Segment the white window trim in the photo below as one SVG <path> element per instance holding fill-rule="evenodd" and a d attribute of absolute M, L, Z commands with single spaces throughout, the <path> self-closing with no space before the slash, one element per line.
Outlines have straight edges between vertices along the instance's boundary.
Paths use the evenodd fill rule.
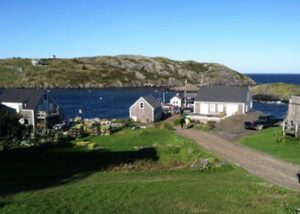
<path fill-rule="evenodd" d="M 210 103 L 209 106 L 209 112 L 212 113 L 216 113 L 217 111 L 217 104 L 213 103 Z"/>
<path fill-rule="evenodd" d="M 146 104 L 142 101 L 140 102 L 139 103 L 139 109 L 144 109 L 145 105 Z M 142 108 L 141 106 L 142 103 Z"/>

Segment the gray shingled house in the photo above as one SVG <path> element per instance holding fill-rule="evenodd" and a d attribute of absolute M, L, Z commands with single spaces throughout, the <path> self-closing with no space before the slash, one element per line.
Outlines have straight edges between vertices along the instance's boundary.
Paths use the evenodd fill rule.
<path fill-rule="evenodd" d="M 299 132 L 300 120 L 300 95 L 296 96 L 291 96 L 289 100 L 289 103 L 287 116 L 283 124 L 283 133 L 286 134 L 291 134 L 295 136 L 295 137 L 299 137 L 300 136 Z"/>
<path fill-rule="evenodd" d="M 195 99 L 194 104 L 194 113 L 202 115 L 214 115 L 216 116 L 221 115 L 225 117 L 230 116 L 241 114 L 248 112 L 252 109 L 253 101 L 249 86 L 201 86 Z"/>
<path fill-rule="evenodd" d="M 59 122 L 60 118 L 60 114 L 59 107 L 52 98 L 45 90 L 41 89 L 23 89 L 9 88 L 4 90 L 0 96 L 0 103 L 10 109 L 13 109 L 14 111 L 23 115 L 24 121 L 29 124 L 36 128 L 38 127 L 41 128 L 49 127 L 55 123 Z"/>
<path fill-rule="evenodd" d="M 139 98 L 129 109 L 129 116 L 132 120 L 137 121 L 144 123 L 151 122 L 155 122 L 161 120 L 163 115 L 163 111 L 162 107 L 160 103 L 154 96 L 150 95 L 148 96 L 144 96 Z"/>

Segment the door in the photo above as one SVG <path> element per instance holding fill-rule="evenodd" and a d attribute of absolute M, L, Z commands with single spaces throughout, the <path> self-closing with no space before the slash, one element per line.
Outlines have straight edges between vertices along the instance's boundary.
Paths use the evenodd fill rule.
<path fill-rule="evenodd" d="M 226 112 L 227 116 L 229 116 L 236 115 L 238 112 L 239 107 L 238 104 L 227 104 L 226 107 Z"/>

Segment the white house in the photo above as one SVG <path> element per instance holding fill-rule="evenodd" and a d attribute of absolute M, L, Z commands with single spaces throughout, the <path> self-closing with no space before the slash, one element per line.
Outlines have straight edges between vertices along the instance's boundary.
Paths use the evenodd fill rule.
<path fill-rule="evenodd" d="M 244 114 L 252 110 L 253 102 L 252 96 L 249 87 L 245 86 L 201 86 L 199 90 L 194 102 L 194 113 L 197 114 L 209 116 L 222 116 L 226 117 L 235 115 Z"/>
<path fill-rule="evenodd" d="M 31 59 L 32 65 L 34 66 L 38 66 L 40 61 L 39 59 Z"/>
<path fill-rule="evenodd" d="M 177 107 L 182 107 L 184 103 L 184 99 L 183 98 L 180 94 L 176 94 L 175 96 L 170 99 L 170 104 Z"/>

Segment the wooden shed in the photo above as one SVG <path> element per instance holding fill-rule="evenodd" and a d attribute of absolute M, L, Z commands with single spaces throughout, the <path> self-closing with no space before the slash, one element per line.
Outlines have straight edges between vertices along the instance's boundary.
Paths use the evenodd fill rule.
<path fill-rule="evenodd" d="M 161 120 L 161 119 L 163 115 L 163 110 L 161 104 L 154 96 L 150 95 L 148 96 L 141 97 L 130 107 L 129 111 L 129 115 L 132 120 L 137 121 L 144 123 L 151 122 L 155 122 Z"/>
<path fill-rule="evenodd" d="M 287 116 L 283 124 L 283 131 L 284 135 L 287 134 L 291 134 L 295 136 L 295 137 L 299 137 L 300 116 L 300 95 L 296 96 L 291 96 L 290 101 L 289 99 L 289 104 Z"/>

